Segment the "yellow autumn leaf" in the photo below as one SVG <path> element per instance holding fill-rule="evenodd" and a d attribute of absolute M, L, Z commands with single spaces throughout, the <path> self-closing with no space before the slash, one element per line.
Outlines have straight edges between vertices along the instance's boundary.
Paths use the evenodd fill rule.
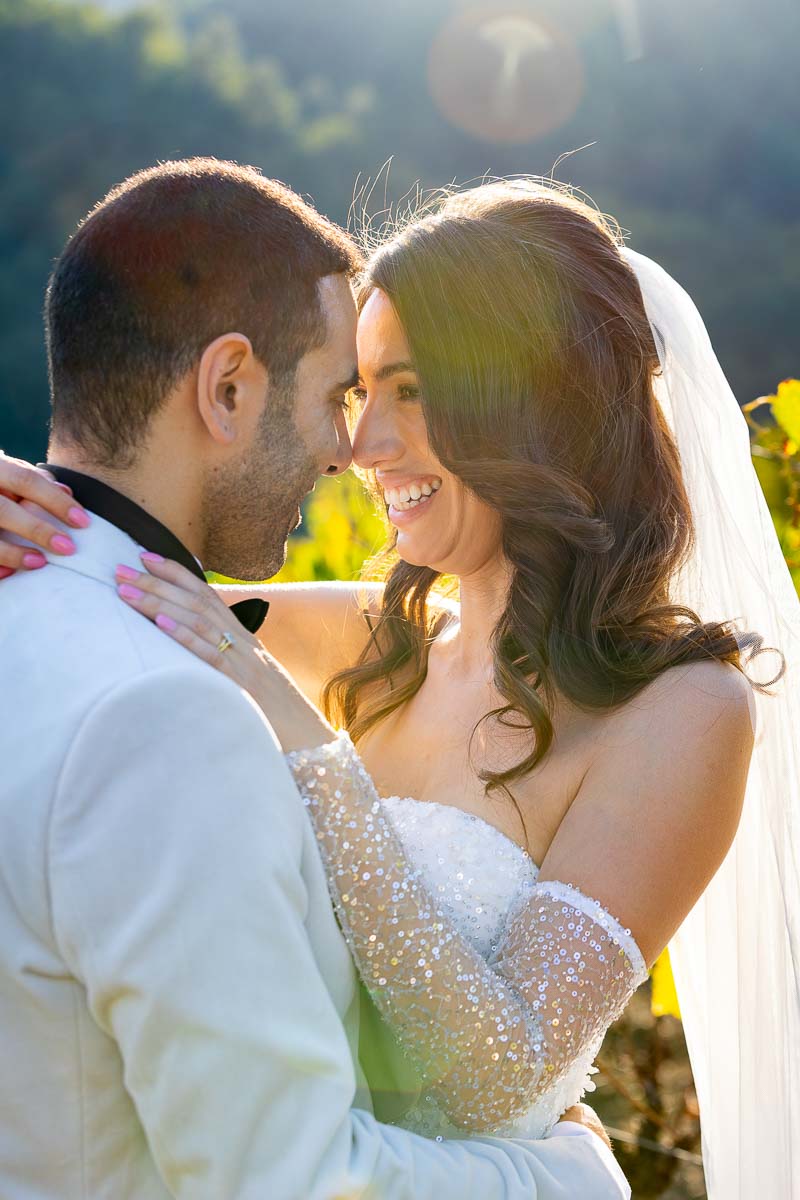
<path fill-rule="evenodd" d="M 791 440 L 795 443 L 800 443 L 800 379 L 789 378 L 783 381 L 778 385 L 777 394 L 771 398 L 772 411 L 776 421 Z"/>
<path fill-rule="evenodd" d="M 677 994 L 670 964 L 668 949 L 666 947 L 654 964 L 651 971 L 652 984 L 651 1009 L 654 1016 L 671 1015 L 680 1019 L 680 1011 Z"/>

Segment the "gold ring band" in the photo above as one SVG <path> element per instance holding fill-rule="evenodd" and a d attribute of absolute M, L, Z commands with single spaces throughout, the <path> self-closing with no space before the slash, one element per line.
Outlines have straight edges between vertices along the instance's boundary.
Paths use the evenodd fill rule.
<path fill-rule="evenodd" d="M 217 646 L 217 651 L 221 653 L 225 651 L 234 645 L 235 640 L 230 633 L 224 632 L 218 645 Z"/>

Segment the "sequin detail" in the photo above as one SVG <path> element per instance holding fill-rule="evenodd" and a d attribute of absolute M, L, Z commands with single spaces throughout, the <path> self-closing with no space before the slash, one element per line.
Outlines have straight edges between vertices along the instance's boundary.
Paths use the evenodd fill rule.
<path fill-rule="evenodd" d="M 588 1077 L 606 1031 L 649 973 L 634 938 L 604 907 L 568 883 L 536 880 L 538 870 L 524 851 L 477 817 L 472 832 L 485 843 L 486 856 L 481 865 L 472 849 L 463 861 L 460 846 L 440 845 L 444 875 L 430 866 L 431 844 L 415 856 L 413 841 L 404 842 L 390 815 L 399 798 L 382 802 L 347 733 L 341 732 L 332 743 L 285 756 L 313 823 L 340 923 L 365 985 L 422 1079 L 423 1099 L 402 1123 L 430 1136 L 457 1130 L 534 1137 L 544 1137 L 563 1111 L 593 1087 Z M 493 849 L 500 850 L 499 838 L 518 853 L 507 853 L 503 869 L 495 874 Z M 476 871 L 484 871 L 483 897 Z"/>

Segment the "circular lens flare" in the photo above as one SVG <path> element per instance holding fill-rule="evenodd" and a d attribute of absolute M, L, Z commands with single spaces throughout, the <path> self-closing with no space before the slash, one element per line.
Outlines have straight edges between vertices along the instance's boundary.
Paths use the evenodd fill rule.
<path fill-rule="evenodd" d="M 496 142 L 528 142 L 559 128 L 574 114 L 583 93 L 584 74 L 579 49 L 569 34 L 526 6 L 512 5 L 505 7 L 479 5 L 457 13 L 440 29 L 429 52 L 428 75 L 430 92 L 438 108 L 452 124 L 477 137 Z"/>

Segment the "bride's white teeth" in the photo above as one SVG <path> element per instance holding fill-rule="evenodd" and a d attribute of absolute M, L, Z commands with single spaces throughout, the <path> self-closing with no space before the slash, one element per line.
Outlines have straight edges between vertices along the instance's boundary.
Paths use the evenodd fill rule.
<path fill-rule="evenodd" d="M 427 501 L 431 495 L 440 489 L 442 480 L 436 478 L 432 478 L 423 482 L 415 482 L 403 487 L 391 489 L 383 489 L 386 503 L 397 510 L 402 511 Z"/>
<path fill-rule="evenodd" d="M 395 505 L 395 508 L 399 511 L 406 511 L 411 508 L 419 506 L 425 503 L 429 500 L 429 496 L 421 495 L 419 499 L 411 499 L 407 502 L 402 502 Z"/>

